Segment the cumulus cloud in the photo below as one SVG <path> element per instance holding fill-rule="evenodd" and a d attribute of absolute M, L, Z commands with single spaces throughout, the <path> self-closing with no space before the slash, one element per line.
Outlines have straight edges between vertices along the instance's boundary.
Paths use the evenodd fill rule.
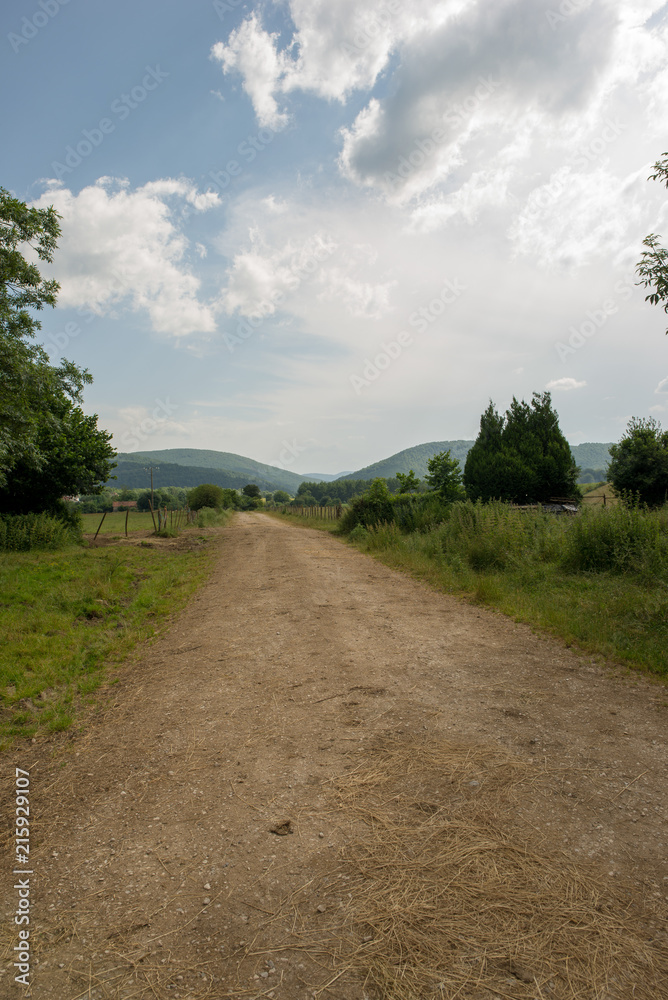
<path fill-rule="evenodd" d="M 352 275 L 349 270 L 333 266 L 322 279 L 327 289 L 318 296 L 323 301 L 335 300 L 342 303 L 350 316 L 357 318 L 379 320 L 391 311 L 390 292 L 395 282 L 376 283 L 360 280 Z"/>
<path fill-rule="evenodd" d="M 252 229 L 249 236 L 250 246 L 234 255 L 228 274 L 227 286 L 221 294 L 220 303 L 227 314 L 238 313 L 243 316 L 263 318 L 274 314 L 286 297 L 297 290 L 305 279 L 318 273 L 325 262 L 329 260 L 338 248 L 336 242 L 327 234 L 317 233 L 300 242 L 296 238 L 273 247 L 258 230 Z"/>
<path fill-rule="evenodd" d="M 582 388 L 587 385 L 587 381 L 577 381 L 576 379 L 568 377 L 557 379 L 547 383 L 545 388 L 549 391 L 570 391 Z"/>
<path fill-rule="evenodd" d="M 62 235 L 51 274 L 60 282 L 59 305 L 67 307 L 85 307 L 102 316 L 121 303 L 129 303 L 133 309 L 147 311 L 155 332 L 180 337 L 195 333 L 212 333 L 216 325 L 212 306 L 199 301 L 200 281 L 192 272 L 186 260 L 189 243 L 175 222 L 170 202 L 188 206 L 197 211 L 205 211 L 219 204 L 219 196 L 212 192 L 201 194 L 190 181 L 183 179 L 160 179 L 132 191 L 127 181 L 104 177 L 76 194 L 54 183 L 34 204 L 38 207 L 53 205 L 62 216 Z"/>
<path fill-rule="evenodd" d="M 289 11 L 295 29 L 292 40 L 279 51 L 278 35 L 266 31 L 254 12 L 223 42 L 216 43 L 211 50 L 212 57 L 219 62 L 225 74 L 239 73 L 260 124 L 277 128 L 284 126 L 290 118 L 287 112 L 279 109 L 278 99 L 294 90 L 310 91 L 325 99 L 344 101 L 355 90 L 372 88 L 403 39 L 428 26 L 434 26 L 463 7 L 466 0 L 413 0 L 411 6 L 397 0 L 339 0 L 335 5 L 325 0 L 289 0 Z"/>

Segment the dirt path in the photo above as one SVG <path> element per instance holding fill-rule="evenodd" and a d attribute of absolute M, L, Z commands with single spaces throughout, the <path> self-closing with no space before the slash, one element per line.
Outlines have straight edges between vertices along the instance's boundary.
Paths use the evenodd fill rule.
<path fill-rule="evenodd" d="M 413 748 L 413 776 L 401 787 L 417 800 L 445 801 L 432 767 L 430 787 L 420 774 L 421 747 L 488 748 L 526 769 L 514 793 L 494 799 L 494 817 L 521 840 L 528 835 L 546 854 L 564 850 L 572 861 L 592 862 L 613 894 L 622 883 L 633 907 L 649 906 L 644 922 L 648 942 L 664 948 L 668 892 L 668 756 L 666 743 L 667 691 L 640 678 L 615 674 L 499 615 L 430 591 L 322 532 L 304 530 L 258 514 L 241 514 L 225 529 L 217 571 L 171 630 L 126 671 L 83 736 L 64 736 L 18 751 L 2 762 L 3 802 L 9 811 L 14 764 L 30 768 L 33 815 L 32 891 L 33 996 L 37 998 L 274 996 L 277 1000 L 311 997 L 334 978 L 324 996 L 363 999 L 358 972 L 338 977 L 334 938 L 350 942 L 350 897 L 341 890 L 340 849 L 370 828 L 354 796 L 342 799 L 339 778 L 358 773 L 366 751 L 388 740 Z M 16 893 L 7 874 L 3 880 L 4 956 L 0 997 L 23 996 L 12 977 Z M 505 994 L 474 985 L 458 994 L 463 998 L 566 996 L 553 981 L 539 992 L 509 964 Z M 466 782 L 469 794 L 485 792 L 485 776 Z M 14 857 L 4 853 L 3 872 L 12 871 Z"/>

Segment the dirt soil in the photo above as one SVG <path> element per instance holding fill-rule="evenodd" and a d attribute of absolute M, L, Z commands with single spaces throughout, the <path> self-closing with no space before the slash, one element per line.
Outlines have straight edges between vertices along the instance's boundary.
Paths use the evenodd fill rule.
<path fill-rule="evenodd" d="M 16 749 L 1 762 L 5 834 L 12 830 L 15 765 L 31 770 L 31 909 L 32 983 L 29 995 L 42 1000 L 269 996 L 278 1000 L 336 997 L 354 1000 L 383 995 L 364 982 L 364 963 L 346 963 L 346 956 L 375 938 L 355 927 L 355 899 L 345 891 L 345 856 L 375 825 L 341 790 L 378 747 L 406 745 L 411 772 L 401 787 L 429 812 L 444 808 L 453 778 L 420 772 L 421 755 L 441 746 L 470 760 L 483 749 L 525 768 L 514 792 L 494 800 L 493 820 L 518 842 L 593 872 L 605 892 L 624 894 L 639 917 L 648 947 L 665 950 L 668 901 L 667 687 L 583 656 L 496 613 L 437 592 L 380 564 L 330 535 L 248 512 L 220 532 L 220 556 L 213 575 L 169 630 L 123 667 L 80 733 L 63 734 Z M 12 888 L 13 841 L 3 844 L 1 998 L 26 995 L 14 980 L 16 890 Z M 492 990 L 482 975 L 455 995 L 465 998 L 570 996 L 555 978 L 536 985 L 509 959 L 503 984 Z M 577 994 L 594 999 L 646 995 L 617 992 L 613 981 L 608 991 Z M 485 774 L 464 789 L 484 803 Z M 435 982 L 435 997 L 456 996 Z M 668 998 L 666 982 L 653 995 Z"/>

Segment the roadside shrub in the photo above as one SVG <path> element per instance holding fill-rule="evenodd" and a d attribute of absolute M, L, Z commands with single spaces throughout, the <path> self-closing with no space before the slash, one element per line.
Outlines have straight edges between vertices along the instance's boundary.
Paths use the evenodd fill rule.
<path fill-rule="evenodd" d="M 668 576 L 668 506 L 654 512 L 639 503 L 628 503 L 604 508 L 598 507 L 585 510 L 574 521 L 566 537 L 562 563 L 564 568 L 572 572 L 582 571 L 647 574 L 664 577 Z"/>
<path fill-rule="evenodd" d="M 348 539 L 352 542 L 356 543 L 361 542 L 366 542 L 369 538 L 369 532 L 362 524 L 358 524 L 348 533 Z"/>
<path fill-rule="evenodd" d="M 36 549 L 59 549 L 80 540 L 80 533 L 78 534 L 75 526 L 69 526 L 56 515 L 45 513 L 21 515 L 3 515 L 0 519 L 0 549 L 7 551 L 28 551 Z"/>
<path fill-rule="evenodd" d="M 227 523 L 232 513 L 228 510 L 219 510 L 214 508 L 204 507 L 198 511 L 197 522 L 197 526 L 201 528 L 208 527 L 221 526 Z"/>
<path fill-rule="evenodd" d="M 225 495 L 222 488 L 214 484 L 202 484 L 189 491 L 187 495 L 187 503 L 191 510 L 199 511 L 204 508 L 220 509 L 224 506 Z"/>

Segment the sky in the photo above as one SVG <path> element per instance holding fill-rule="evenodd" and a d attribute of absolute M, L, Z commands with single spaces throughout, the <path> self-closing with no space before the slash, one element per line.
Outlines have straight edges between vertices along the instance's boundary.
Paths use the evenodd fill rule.
<path fill-rule="evenodd" d="M 55 365 L 65 356 L 92 372 L 84 409 L 97 414 L 119 452 L 192 447 L 229 451 L 300 473 L 351 471 L 422 442 L 474 437 L 490 398 L 502 412 L 511 402 L 548 389 L 569 442 L 619 441 L 631 416 L 668 420 L 668 342 L 665 316 L 635 283 L 644 236 L 668 233 L 668 191 L 647 175 L 668 146 L 668 3 L 659 0 L 215 0 L 21 0 L 0 9 L 3 155 L 0 184 L 31 205 L 57 208 L 63 230 L 53 264 L 42 271 L 60 282 L 58 307 L 42 312 L 40 338 Z"/>

